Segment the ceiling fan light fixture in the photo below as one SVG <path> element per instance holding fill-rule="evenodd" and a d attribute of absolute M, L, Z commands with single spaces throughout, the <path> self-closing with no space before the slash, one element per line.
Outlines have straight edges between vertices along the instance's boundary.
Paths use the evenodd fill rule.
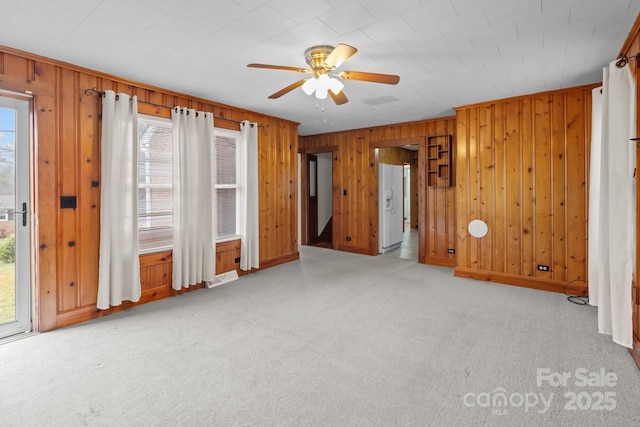
<path fill-rule="evenodd" d="M 315 94 L 317 99 L 326 99 L 328 94 L 328 86 L 318 85 L 318 89 L 317 87 Z"/>
<path fill-rule="evenodd" d="M 329 82 L 329 88 L 333 93 L 337 95 L 344 88 L 344 84 L 342 82 L 335 78 L 331 78 Z"/>
<path fill-rule="evenodd" d="M 329 89 L 330 85 L 330 77 L 326 74 L 320 74 L 318 78 L 318 89 L 327 90 Z"/>
<path fill-rule="evenodd" d="M 247 67 L 289 71 L 307 74 L 312 73 L 312 77 L 300 80 L 270 95 L 268 99 L 276 99 L 300 87 L 309 97 L 315 93 L 316 99 L 324 100 L 329 94 L 336 105 L 343 105 L 349 101 L 344 94 L 344 85 L 341 80 L 353 80 L 394 85 L 399 82 L 400 77 L 395 75 L 356 71 L 334 71 L 358 51 L 355 47 L 340 43 L 336 46 L 322 45 L 312 46 L 305 51 L 305 59 L 309 68 L 302 68 L 269 64 L 250 63 Z"/>
<path fill-rule="evenodd" d="M 303 85 L 302 86 L 303 91 L 308 95 L 311 95 L 315 91 L 318 86 L 318 80 L 314 77 L 310 77 L 312 78 L 307 79 Z"/>

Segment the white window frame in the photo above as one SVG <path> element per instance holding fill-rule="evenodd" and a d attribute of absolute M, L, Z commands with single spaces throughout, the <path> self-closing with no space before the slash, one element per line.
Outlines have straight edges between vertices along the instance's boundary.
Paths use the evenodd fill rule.
<path fill-rule="evenodd" d="M 240 219 L 240 212 L 239 208 L 242 195 L 242 189 L 240 183 L 241 176 L 240 163 L 240 153 L 241 135 L 240 131 L 214 127 L 214 138 L 218 136 L 226 138 L 234 139 L 236 144 L 235 156 L 236 168 L 236 184 L 215 184 L 215 190 L 222 189 L 236 189 L 236 204 L 235 215 L 236 233 L 231 235 L 220 238 L 216 238 L 216 242 L 219 243 L 241 239 L 239 231 Z M 155 122 L 163 126 L 169 125 L 172 129 L 172 120 L 162 117 L 140 114 L 139 121 L 151 122 Z M 159 188 L 172 189 L 172 184 L 162 184 L 138 183 L 138 191 L 145 191 L 146 189 Z M 140 249 L 139 254 L 141 255 L 161 252 L 168 250 L 172 250 L 173 246 L 173 245 L 160 246 L 146 249 Z M 139 164 L 141 168 L 143 167 L 142 154 L 142 147 L 141 147 Z M 144 228 L 139 227 L 138 233 L 144 233 Z M 143 141 L 139 141 L 140 147 Z"/>
<path fill-rule="evenodd" d="M 139 121 L 151 122 L 152 123 L 154 122 L 162 126 L 168 126 L 173 132 L 172 125 L 172 120 L 162 117 L 140 114 L 139 115 Z M 138 182 L 138 191 L 150 190 L 155 188 L 158 189 L 168 189 L 172 190 L 172 184 L 160 184 L 142 183 Z M 168 250 L 172 250 L 174 244 L 161 246 L 139 250 L 139 254 L 147 254 L 156 253 Z M 142 160 L 142 139 L 139 143 L 140 151 L 139 156 Z M 144 233 L 144 228 L 138 227 L 138 234 Z M 172 226 L 165 228 L 172 230 L 173 228 L 173 221 Z M 150 204 L 150 198 L 147 198 L 147 203 Z M 139 161 L 140 166 L 143 161 Z M 173 211 L 172 213 L 172 220 L 173 218 Z M 149 176 L 146 173 L 145 176 Z"/>
<path fill-rule="evenodd" d="M 241 176 L 240 163 L 240 155 L 241 135 L 240 131 L 214 127 L 214 137 L 218 136 L 222 137 L 235 139 L 236 147 L 235 153 L 236 171 L 236 184 L 215 184 L 215 190 L 222 189 L 229 189 L 236 188 L 236 205 L 235 214 L 236 234 L 215 239 L 219 243 L 236 240 L 241 238 L 239 231 L 240 219 L 240 213 L 239 206 L 242 194 L 241 191 L 242 189 L 240 183 Z"/>

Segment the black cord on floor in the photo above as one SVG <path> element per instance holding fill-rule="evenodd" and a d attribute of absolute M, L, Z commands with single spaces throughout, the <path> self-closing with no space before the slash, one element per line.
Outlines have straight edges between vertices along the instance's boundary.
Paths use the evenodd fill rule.
<path fill-rule="evenodd" d="M 567 299 L 568 301 L 578 305 L 587 305 L 589 300 L 587 296 L 574 295 L 568 294 L 566 290 L 569 285 L 575 282 L 581 282 L 588 283 L 586 280 L 582 279 L 573 279 L 565 284 L 563 290 L 563 294 L 567 295 Z"/>

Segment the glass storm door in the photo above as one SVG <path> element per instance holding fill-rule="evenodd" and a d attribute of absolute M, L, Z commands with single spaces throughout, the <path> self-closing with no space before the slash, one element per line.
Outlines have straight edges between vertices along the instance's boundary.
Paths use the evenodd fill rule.
<path fill-rule="evenodd" d="M 7 98 L 0 93 L 0 338 L 31 330 L 30 232 L 29 209 L 30 200 L 29 163 L 30 132 L 29 119 L 29 101 Z"/>

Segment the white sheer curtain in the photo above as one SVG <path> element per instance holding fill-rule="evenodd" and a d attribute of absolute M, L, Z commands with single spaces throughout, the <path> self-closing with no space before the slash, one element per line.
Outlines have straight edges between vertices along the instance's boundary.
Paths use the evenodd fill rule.
<path fill-rule="evenodd" d="M 173 266 L 172 287 L 177 290 L 205 281 L 212 281 L 215 277 L 215 178 L 213 114 L 177 107 L 172 110 L 173 142 Z"/>
<path fill-rule="evenodd" d="M 102 163 L 101 190 L 99 277 L 98 285 L 97 308 L 104 309 L 121 304 L 123 300 L 138 301 L 141 294 L 138 242 L 138 218 L 137 214 L 138 192 L 138 128 L 137 97 L 130 98 L 127 94 L 116 94 L 108 89 L 103 96 L 101 150 Z"/>
<path fill-rule="evenodd" d="M 589 196 L 590 200 L 589 237 L 589 303 L 598 307 L 598 327 L 600 333 L 612 335 L 613 341 L 621 345 L 631 348 L 633 339 L 631 287 L 635 266 L 635 183 L 634 172 L 636 165 L 635 143 L 629 140 L 635 137 L 635 83 L 628 65 L 619 69 L 613 61 L 603 72 L 602 94 L 594 90 L 593 104 L 590 183 Z"/>
<path fill-rule="evenodd" d="M 259 224 L 258 217 L 259 213 L 258 182 L 258 160 L 257 123 L 252 123 L 244 120 L 241 124 L 241 148 L 240 152 L 241 186 L 242 195 L 240 206 L 240 223 L 241 245 L 240 269 L 244 271 L 259 267 Z"/>

